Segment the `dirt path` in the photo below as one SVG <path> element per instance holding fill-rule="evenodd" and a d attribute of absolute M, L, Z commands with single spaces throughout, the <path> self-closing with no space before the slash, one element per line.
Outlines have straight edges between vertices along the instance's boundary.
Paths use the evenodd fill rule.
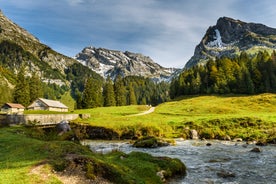
<path fill-rule="evenodd" d="M 144 115 L 149 114 L 155 111 L 155 107 L 151 107 L 150 109 L 141 113 L 130 115 L 128 116 L 140 116 Z"/>

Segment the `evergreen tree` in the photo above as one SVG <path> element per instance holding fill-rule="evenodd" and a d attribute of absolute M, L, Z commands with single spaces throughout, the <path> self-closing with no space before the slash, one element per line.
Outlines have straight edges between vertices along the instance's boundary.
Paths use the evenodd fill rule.
<path fill-rule="evenodd" d="M 199 72 L 197 72 L 196 75 L 196 77 L 193 77 L 191 83 L 191 94 L 198 94 L 200 93 L 201 79 Z"/>
<path fill-rule="evenodd" d="M 40 97 L 43 97 L 43 93 L 41 81 L 39 77 L 35 72 L 30 79 L 29 81 L 30 95 L 30 102 L 34 102 L 33 101 Z"/>
<path fill-rule="evenodd" d="M 75 109 L 82 109 L 83 107 L 82 99 L 82 95 L 80 91 L 77 89 L 76 89 L 75 93 L 74 93 L 76 97 L 76 104 Z"/>
<path fill-rule="evenodd" d="M 29 84 L 26 79 L 25 76 L 25 71 L 24 67 L 22 67 L 19 72 L 17 76 L 17 79 L 15 89 L 13 95 L 14 101 L 15 103 L 19 103 L 26 107 L 29 105 L 30 101 L 30 91 Z"/>
<path fill-rule="evenodd" d="M 108 107 L 109 106 L 114 106 L 116 105 L 115 96 L 114 87 L 112 81 L 109 76 L 108 77 L 105 84 L 103 91 L 104 105 L 104 106 Z"/>
<path fill-rule="evenodd" d="M 83 93 L 82 103 L 82 107 L 85 108 L 93 108 L 102 106 L 102 99 L 101 84 L 98 80 L 90 78 L 88 78 L 85 85 Z"/>
<path fill-rule="evenodd" d="M 132 84 L 130 84 L 129 89 L 129 105 L 136 105 L 137 103 L 136 97 Z"/>
<path fill-rule="evenodd" d="M 119 75 L 118 75 L 115 81 L 114 87 L 115 91 L 116 105 L 118 106 L 122 106 L 126 105 L 126 89 L 123 82 L 122 77 Z"/>
<path fill-rule="evenodd" d="M 93 106 L 93 92 L 92 90 L 93 86 L 92 79 L 90 78 L 88 78 L 85 84 L 84 90 L 82 96 L 82 108 L 89 109 L 87 108 L 92 108 Z"/>

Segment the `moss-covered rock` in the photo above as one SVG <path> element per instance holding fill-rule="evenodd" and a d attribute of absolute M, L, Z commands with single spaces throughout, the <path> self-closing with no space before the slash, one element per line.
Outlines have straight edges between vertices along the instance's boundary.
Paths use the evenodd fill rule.
<path fill-rule="evenodd" d="M 133 146 L 139 148 L 154 148 L 158 147 L 167 146 L 169 145 L 169 143 L 161 139 L 155 138 L 157 137 L 148 136 L 146 137 L 144 137 L 139 139 L 134 142 Z"/>

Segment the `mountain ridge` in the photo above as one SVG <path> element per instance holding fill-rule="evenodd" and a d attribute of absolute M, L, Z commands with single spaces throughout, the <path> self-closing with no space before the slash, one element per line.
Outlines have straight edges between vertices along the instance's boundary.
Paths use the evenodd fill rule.
<path fill-rule="evenodd" d="M 81 52 L 76 55 L 75 59 L 84 65 L 88 67 L 102 76 L 106 78 L 108 76 L 114 79 L 117 75 L 126 76 L 142 76 L 152 78 L 158 81 L 161 80 L 169 80 L 174 72 L 179 69 L 173 68 L 166 68 L 153 61 L 149 56 L 144 56 L 143 54 L 130 52 L 128 51 L 124 51 L 112 50 L 104 48 L 97 48 L 90 46 L 84 48 Z"/>

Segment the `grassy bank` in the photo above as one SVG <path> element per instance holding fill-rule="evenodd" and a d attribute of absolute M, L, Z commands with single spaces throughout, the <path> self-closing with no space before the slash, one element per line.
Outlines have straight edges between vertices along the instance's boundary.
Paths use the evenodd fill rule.
<path fill-rule="evenodd" d="M 142 109 L 147 110 L 147 106 L 110 107 L 106 108 L 98 108 L 86 110 L 74 111 L 78 113 L 87 113 L 91 114 L 91 118 L 84 120 L 78 120 L 75 122 L 89 124 L 93 126 L 103 126 L 112 129 L 120 134 L 131 131 L 135 135 L 151 135 L 167 137 L 180 137 L 189 138 L 191 129 L 196 129 L 202 138 L 217 138 L 222 139 L 229 135 L 232 139 L 238 137 L 247 140 L 260 140 L 275 141 L 276 135 L 276 94 L 262 94 L 251 96 L 191 96 L 180 99 L 176 101 L 168 102 L 157 106 L 153 113 L 142 116 L 130 116 L 128 115 L 138 113 Z"/>
<path fill-rule="evenodd" d="M 92 183 L 100 177 L 115 183 L 162 183 L 161 179 L 155 174 L 162 169 L 166 171 L 165 177 L 169 178 L 175 175 L 185 173 L 185 167 L 178 159 L 160 158 L 156 158 L 144 153 L 134 153 L 126 154 L 119 152 L 114 152 L 107 155 L 100 155 L 92 153 L 88 148 L 80 145 L 71 141 L 62 140 L 71 135 L 70 134 L 59 137 L 53 131 L 47 134 L 40 129 L 36 129 L 23 127 L 6 127 L 0 129 L 0 145 L 1 149 L 0 154 L 0 183 L 3 184 L 11 183 L 15 184 L 56 183 L 63 183 L 64 178 L 80 179 L 76 183 L 89 179 Z"/>

